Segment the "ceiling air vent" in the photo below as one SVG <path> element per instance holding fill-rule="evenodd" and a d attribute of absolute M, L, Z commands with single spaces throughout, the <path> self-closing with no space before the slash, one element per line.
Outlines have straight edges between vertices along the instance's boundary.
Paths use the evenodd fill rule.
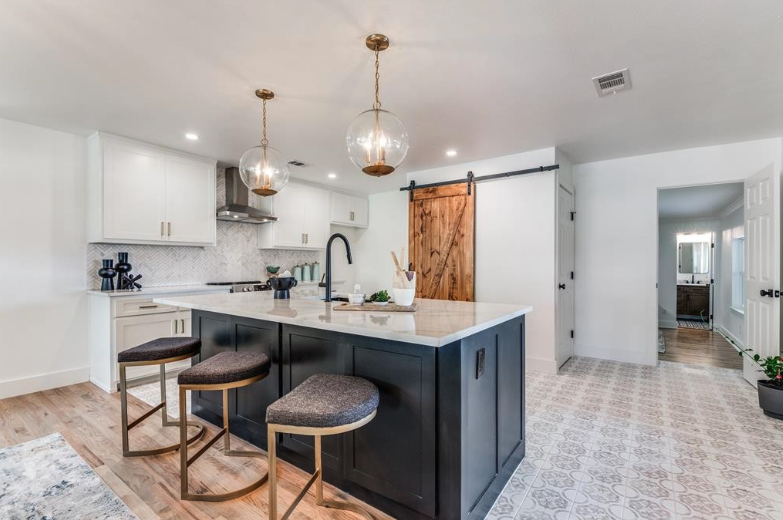
<path fill-rule="evenodd" d="M 288 160 L 288 164 L 292 166 L 303 167 L 309 166 L 305 163 L 297 160 L 290 160 L 289 162 Z"/>
<path fill-rule="evenodd" d="M 630 89 L 631 85 L 629 70 L 626 68 L 621 70 L 593 78 L 594 85 L 599 96 L 605 96 L 609 94 L 613 94 L 618 91 Z"/>

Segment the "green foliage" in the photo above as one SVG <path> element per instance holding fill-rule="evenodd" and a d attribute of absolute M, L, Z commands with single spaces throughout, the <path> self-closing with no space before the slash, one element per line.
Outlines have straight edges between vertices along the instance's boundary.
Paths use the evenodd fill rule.
<path fill-rule="evenodd" d="M 376 293 L 373 293 L 369 298 L 369 302 L 387 302 L 390 300 L 390 296 L 386 290 L 381 290 Z"/>
<path fill-rule="evenodd" d="M 758 354 L 751 354 L 754 349 L 742 349 L 739 353 L 740 356 L 746 356 L 757 365 L 759 366 L 759 371 L 764 372 L 771 382 L 781 385 L 783 385 L 783 375 L 780 374 L 783 372 L 783 356 L 770 356 L 763 358 Z"/>

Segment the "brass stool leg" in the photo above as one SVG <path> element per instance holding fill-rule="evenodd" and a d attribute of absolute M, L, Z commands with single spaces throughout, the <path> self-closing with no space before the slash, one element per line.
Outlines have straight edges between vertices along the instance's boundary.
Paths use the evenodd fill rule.
<path fill-rule="evenodd" d="M 256 377 L 231 387 L 215 388 L 208 385 L 180 385 L 180 406 L 181 414 L 184 414 L 184 391 L 189 390 L 223 390 L 223 429 L 213 437 L 195 454 L 190 458 L 187 453 L 187 445 L 185 438 L 184 427 L 180 429 L 181 454 L 180 458 L 181 474 L 181 500 L 217 502 L 229 500 L 240 497 L 262 486 L 269 479 L 269 470 L 261 477 L 250 484 L 238 490 L 226 493 L 216 494 L 191 494 L 188 490 L 188 467 L 201 457 L 215 442 L 222 438 L 224 439 L 223 454 L 229 457 L 250 457 L 263 458 L 264 454 L 258 451 L 238 450 L 230 450 L 230 437 L 229 422 L 230 414 L 228 389 L 247 385 L 262 379 L 262 377 Z"/>
<path fill-rule="evenodd" d="M 287 427 L 282 425 L 277 425 L 278 431 L 272 424 L 268 424 L 269 503 L 269 520 L 277 520 L 277 495 L 276 491 L 277 481 L 276 468 L 277 464 L 276 449 L 276 436 L 277 431 L 285 433 L 294 433 L 314 436 L 314 445 L 315 471 L 307 483 L 279 520 L 287 520 L 310 489 L 315 484 L 316 504 L 321 507 L 345 510 L 352 512 L 367 520 L 376 520 L 370 513 L 358 505 L 347 502 L 324 500 L 323 495 L 322 437 L 323 432 L 329 434 L 344 433 L 364 424 L 374 417 L 375 413 L 369 417 L 353 425 L 349 425 L 342 431 L 329 432 L 328 429 Z"/>
<path fill-rule="evenodd" d="M 166 387 L 165 362 L 160 364 L 161 403 L 129 424 L 128 417 L 126 363 L 119 363 L 121 412 L 121 430 L 123 453 L 123 457 L 131 457 L 157 455 L 174 451 L 180 449 L 180 443 L 173 444 L 168 446 L 147 450 L 141 450 L 131 451 L 129 445 L 129 431 L 159 410 L 161 410 L 162 422 L 162 427 L 178 427 L 181 423 L 185 425 L 186 436 L 188 426 L 199 428 L 198 432 L 191 437 L 187 439 L 187 444 L 192 444 L 204 435 L 206 430 L 204 425 L 194 421 L 187 421 L 185 416 L 181 415 L 179 421 L 169 421 L 167 414 Z"/>

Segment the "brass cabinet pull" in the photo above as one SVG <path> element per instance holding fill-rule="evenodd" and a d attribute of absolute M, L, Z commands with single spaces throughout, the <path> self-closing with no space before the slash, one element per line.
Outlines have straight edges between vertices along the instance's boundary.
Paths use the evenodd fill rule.
<path fill-rule="evenodd" d="M 306 233 L 305 236 L 305 243 L 308 244 L 309 242 L 309 234 Z"/>
<path fill-rule="evenodd" d="M 350 220 L 353 221 L 354 221 L 355 215 L 354 217 L 354 213 L 352 210 L 350 213 Z"/>
<path fill-rule="evenodd" d="M 305 235 L 303 232 L 301 238 L 301 243 L 304 244 L 305 242 Z"/>
<path fill-rule="evenodd" d="M 178 320 L 174 320 L 174 334 L 176 335 L 178 332 Z"/>
<path fill-rule="evenodd" d="M 156 304 L 152 304 L 154 305 L 145 305 L 139 306 L 139 309 L 149 309 L 156 308 L 159 306 Z"/>
<path fill-rule="evenodd" d="M 160 233 L 161 237 L 163 237 L 165 233 L 164 232 L 164 223 L 165 222 L 161 221 L 160 228 Z"/>
<path fill-rule="evenodd" d="M 185 320 L 183 319 L 181 319 L 181 333 L 185 333 Z"/>
<path fill-rule="evenodd" d="M 170 237 L 172 233 L 172 226 L 171 222 L 168 222 L 168 236 Z"/>

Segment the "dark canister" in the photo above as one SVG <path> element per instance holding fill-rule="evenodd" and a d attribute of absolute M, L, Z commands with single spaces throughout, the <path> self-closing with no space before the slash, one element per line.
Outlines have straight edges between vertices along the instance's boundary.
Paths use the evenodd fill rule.
<path fill-rule="evenodd" d="M 101 291 L 111 291 L 115 289 L 114 282 L 114 277 L 116 276 L 117 272 L 113 266 L 113 259 L 102 259 L 102 268 L 98 270 L 98 275 L 102 278 L 101 287 Z"/>
<path fill-rule="evenodd" d="M 290 299 L 290 289 L 297 285 L 297 280 L 293 277 L 275 277 L 277 278 L 272 278 L 267 281 L 267 285 L 274 290 L 274 299 Z"/>

